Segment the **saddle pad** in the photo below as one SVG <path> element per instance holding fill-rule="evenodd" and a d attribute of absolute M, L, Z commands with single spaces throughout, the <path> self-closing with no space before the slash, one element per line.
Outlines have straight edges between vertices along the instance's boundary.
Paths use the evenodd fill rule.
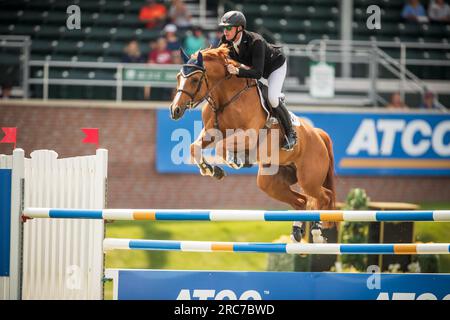
<path fill-rule="evenodd" d="M 263 78 L 260 78 L 257 82 L 257 87 L 259 95 L 261 105 L 266 114 L 266 121 L 269 121 L 271 115 L 268 108 L 268 102 L 266 102 L 265 97 L 262 91 L 260 86 L 264 86 L 267 90 L 268 83 L 267 79 Z M 290 117 L 291 117 L 291 121 L 293 126 L 300 126 L 301 124 L 299 119 L 293 112 L 289 111 Z"/>

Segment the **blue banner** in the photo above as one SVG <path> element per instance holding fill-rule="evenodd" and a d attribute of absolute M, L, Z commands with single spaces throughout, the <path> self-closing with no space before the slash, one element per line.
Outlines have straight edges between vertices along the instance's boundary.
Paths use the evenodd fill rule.
<path fill-rule="evenodd" d="M 9 276 L 10 270 L 10 239 L 11 205 L 11 169 L 0 169 L 0 276 Z"/>
<path fill-rule="evenodd" d="M 118 270 L 117 299 L 122 300 L 132 299 L 137 300 L 431 300 L 437 300 L 450 299 L 450 275 L 440 274 L 385 274 L 310 272 L 250 272 L 216 271 L 180 271 L 158 270 Z"/>
<path fill-rule="evenodd" d="M 317 127 L 322 128 L 331 136 L 335 158 L 335 169 L 337 175 L 415 175 L 450 176 L 450 114 L 399 113 L 351 112 L 312 112 L 308 111 L 295 114 Z M 189 146 L 198 136 L 202 127 L 201 114 L 198 110 L 186 114 L 181 120 L 175 121 L 170 119 L 168 110 L 157 110 L 156 168 L 159 173 L 199 173 L 197 166 L 189 163 Z M 257 170 L 256 166 L 252 168 L 236 170 L 223 166 L 228 174 L 255 174 Z"/>

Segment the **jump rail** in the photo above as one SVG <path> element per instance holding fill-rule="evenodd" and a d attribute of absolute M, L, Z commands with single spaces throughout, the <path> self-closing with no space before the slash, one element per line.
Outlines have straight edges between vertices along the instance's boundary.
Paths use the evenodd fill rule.
<path fill-rule="evenodd" d="M 120 239 L 106 238 L 103 243 L 103 249 L 106 251 L 117 249 L 136 250 L 154 250 L 194 252 L 232 252 L 275 253 L 300 254 L 391 254 L 397 255 L 402 254 L 450 254 L 450 243 L 416 244 L 328 244 L 278 243 L 260 243 L 238 242 L 220 242 L 198 241 L 147 240 Z"/>
<path fill-rule="evenodd" d="M 450 221 L 450 210 L 418 211 L 345 211 L 328 210 L 316 211 L 308 210 L 302 211 L 298 210 L 274 211 L 250 210 L 195 210 L 173 209 L 114 209 L 92 210 L 68 209 L 46 208 L 26 208 L 23 212 L 24 217 L 29 218 L 52 218 L 85 219 L 124 220 L 146 220 L 155 221 L 159 220 L 186 221 L 349 221 L 366 222 L 397 221 Z"/>

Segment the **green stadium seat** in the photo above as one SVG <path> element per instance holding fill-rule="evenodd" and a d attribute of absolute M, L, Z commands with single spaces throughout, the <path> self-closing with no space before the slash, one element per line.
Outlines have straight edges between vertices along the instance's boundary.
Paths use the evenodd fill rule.
<path fill-rule="evenodd" d="M 28 9 L 41 12 L 44 11 L 50 10 L 52 7 L 54 3 L 54 1 L 51 1 L 41 0 L 39 1 L 34 1 L 30 2 L 27 6 L 27 10 Z"/>
<path fill-rule="evenodd" d="M 20 17 L 18 16 L 17 15 L 17 11 L 2 11 L 4 10 L 0 11 L 0 20 L 2 24 L 13 24 L 18 21 Z"/>
<path fill-rule="evenodd" d="M 78 47 L 80 54 L 101 54 L 104 48 L 104 46 L 108 44 L 108 42 L 103 43 L 98 41 L 83 41 L 83 45 L 81 45 Z"/>
<path fill-rule="evenodd" d="M 10 29 L 11 30 L 11 34 L 16 35 L 24 35 L 33 36 L 35 33 L 36 26 L 32 25 L 26 25 L 16 24 L 12 30 Z"/>
<path fill-rule="evenodd" d="M 398 29 L 397 33 L 401 35 L 416 35 L 421 34 L 420 27 L 420 25 L 415 23 L 399 23 L 398 25 Z"/>
<path fill-rule="evenodd" d="M 156 39 L 161 36 L 161 30 L 149 29 L 136 29 L 134 33 L 129 34 L 129 36 L 126 40 L 130 40 L 134 37 L 138 39 L 140 41 L 152 41 Z"/>
<path fill-rule="evenodd" d="M 145 6 L 145 2 L 135 1 L 125 1 L 124 4 L 128 3 L 130 4 L 126 5 L 123 6 L 124 12 L 133 13 L 138 13 L 142 7 L 144 4 Z"/>
<path fill-rule="evenodd" d="M 137 28 L 143 26 L 143 23 L 141 22 L 136 14 L 121 14 L 117 16 L 117 21 L 120 27 L 121 26 Z"/>
<path fill-rule="evenodd" d="M 128 28 L 122 27 L 120 28 L 114 28 L 114 30 L 110 30 L 111 38 L 114 39 L 125 40 L 134 38 L 138 37 L 134 28 Z M 141 29 L 140 28 L 140 32 L 142 33 L 145 31 Z"/>
<path fill-rule="evenodd" d="M 49 12 L 48 16 L 43 20 L 47 23 L 61 26 L 65 26 L 66 25 L 67 15 L 64 8 L 64 10 L 61 12 L 57 12 L 55 11 Z"/>
<path fill-rule="evenodd" d="M 102 12 L 104 13 L 100 13 L 97 20 L 96 19 L 96 24 L 100 26 L 107 27 L 115 27 L 118 25 L 119 21 L 118 16 L 121 14 L 111 13 L 106 13 Z"/>
<path fill-rule="evenodd" d="M 10 34 L 13 29 L 12 30 L 12 26 L 13 26 L 15 25 L 0 24 L 0 34 L 2 35 L 6 35 Z"/>
<path fill-rule="evenodd" d="M 337 6 L 339 5 L 339 1 L 337 0 L 315 0 L 313 1 L 315 6 L 326 6 L 328 7 L 333 6 Z"/>
<path fill-rule="evenodd" d="M 42 12 L 38 11 L 24 11 L 24 12 L 19 18 L 19 23 L 24 24 L 40 24 L 43 22 L 44 18 Z"/>
<path fill-rule="evenodd" d="M 32 39 L 31 48 L 32 52 L 35 53 L 39 53 L 37 52 L 44 53 L 48 53 L 52 51 L 57 44 L 58 42 L 54 40 L 48 40 L 36 39 Z"/>
<path fill-rule="evenodd" d="M 110 1 L 111 0 L 106 1 L 106 0 L 101 1 L 95 0 L 96 1 L 91 1 L 87 0 L 89 1 L 81 1 L 81 3 L 79 5 L 82 11 L 84 12 L 88 11 L 89 12 L 98 12 L 102 10 Z"/>
<path fill-rule="evenodd" d="M 86 39 L 97 39 L 105 41 L 111 39 L 112 35 L 110 32 L 111 28 L 108 27 L 94 26 L 89 28 L 85 28 L 84 32 Z"/>
<path fill-rule="evenodd" d="M 109 46 L 104 49 L 104 54 L 108 56 L 122 56 L 124 49 L 127 43 L 125 42 L 112 42 L 114 43 L 110 43 Z"/>
<path fill-rule="evenodd" d="M 420 33 L 426 37 L 442 37 L 446 32 L 446 26 L 441 25 L 429 24 L 422 24 L 424 25 L 420 26 L 421 32 L 417 32 Z"/>
<path fill-rule="evenodd" d="M 302 6 L 292 5 L 285 5 L 283 8 L 284 17 L 288 18 L 288 19 L 292 18 L 296 18 L 305 19 L 309 17 L 309 13 L 305 9 L 304 11 Z"/>
<path fill-rule="evenodd" d="M 60 30 L 60 37 L 67 40 L 78 41 L 83 40 L 86 36 L 86 30 L 91 27 L 83 27 L 80 29 L 76 29 L 70 30 L 65 27 L 60 27 L 59 32 Z"/>
<path fill-rule="evenodd" d="M 7 65 L 15 64 L 20 64 L 19 55 L 12 53 L 0 52 L 0 64 L 9 64 Z"/>
<path fill-rule="evenodd" d="M 123 1 L 118 2 L 116 1 L 108 1 L 108 5 L 104 7 L 103 8 L 103 12 L 118 13 L 123 13 L 124 11 Z"/>
<path fill-rule="evenodd" d="M 75 55 L 77 51 L 80 47 L 83 42 L 84 41 L 59 40 L 58 42 L 57 40 L 57 44 L 55 47 L 55 52 L 58 53 L 62 53 L 71 54 Z"/>
<path fill-rule="evenodd" d="M 115 56 L 103 56 L 105 57 L 101 57 L 104 63 L 105 62 L 112 62 L 116 63 L 121 62 L 121 57 Z"/>
<path fill-rule="evenodd" d="M 40 38 L 44 38 L 55 39 L 59 38 L 61 35 L 60 27 L 52 25 L 41 25 L 36 33 L 36 37 Z M 63 27 L 64 31 L 66 28 Z"/>
<path fill-rule="evenodd" d="M 301 42 L 301 40 L 298 33 L 283 33 L 282 36 L 282 40 L 284 43 L 293 44 L 297 44 Z"/>
<path fill-rule="evenodd" d="M 318 6 L 316 7 L 309 7 L 308 10 L 311 16 L 311 19 L 328 19 L 332 17 L 331 7 L 322 6 Z M 314 8 L 312 11 L 311 8 Z"/>

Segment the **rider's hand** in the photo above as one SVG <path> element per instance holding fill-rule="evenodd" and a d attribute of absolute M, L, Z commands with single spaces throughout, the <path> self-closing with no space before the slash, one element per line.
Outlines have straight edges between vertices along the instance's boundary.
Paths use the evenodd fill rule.
<path fill-rule="evenodd" d="M 227 67 L 228 72 L 233 75 L 237 75 L 239 73 L 239 69 L 233 65 L 232 64 L 228 64 Z"/>

